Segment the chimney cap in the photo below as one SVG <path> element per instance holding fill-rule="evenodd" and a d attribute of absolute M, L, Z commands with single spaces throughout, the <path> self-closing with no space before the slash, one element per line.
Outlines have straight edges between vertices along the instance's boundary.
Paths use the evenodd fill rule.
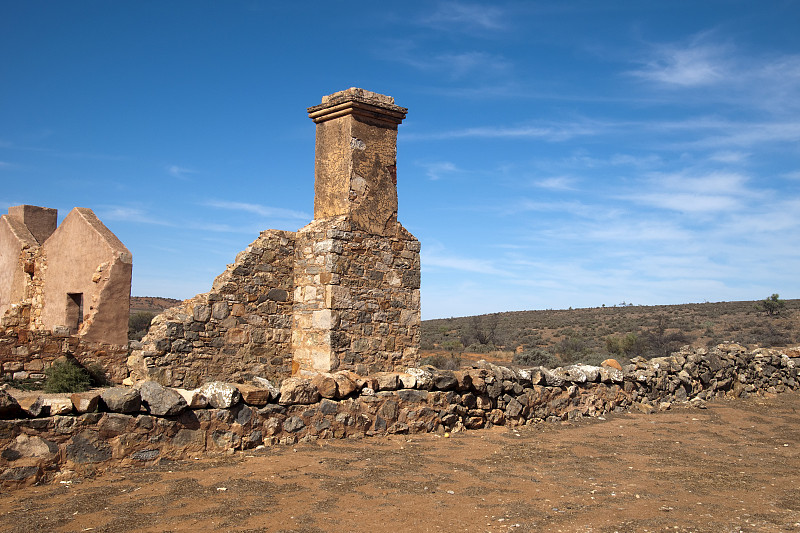
<path fill-rule="evenodd" d="M 322 104 L 307 108 L 308 115 L 315 123 L 319 123 L 346 115 L 354 115 L 392 125 L 399 125 L 407 114 L 407 109 L 394 104 L 393 97 L 354 87 L 322 97 Z"/>

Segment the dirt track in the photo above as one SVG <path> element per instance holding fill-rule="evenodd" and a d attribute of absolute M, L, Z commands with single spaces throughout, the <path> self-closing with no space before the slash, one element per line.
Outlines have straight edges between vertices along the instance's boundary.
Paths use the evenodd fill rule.
<path fill-rule="evenodd" d="M 111 531 L 266 531 L 270 532 L 373 531 L 601 532 L 688 531 L 705 532 L 800 531 L 800 393 L 788 393 L 772 398 L 709 403 L 708 409 L 678 408 L 652 415 L 624 414 L 566 424 L 484 430 L 456 434 L 449 438 L 433 435 L 399 436 L 270 448 L 219 459 L 204 458 L 149 468 L 120 468 L 91 479 L 0 493 L 0 531 Z"/>

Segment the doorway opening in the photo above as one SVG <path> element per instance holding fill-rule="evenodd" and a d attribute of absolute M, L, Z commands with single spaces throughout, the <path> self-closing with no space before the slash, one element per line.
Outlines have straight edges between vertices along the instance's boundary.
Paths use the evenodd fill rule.
<path fill-rule="evenodd" d="M 71 334 L 76 334 L 80 328 L 83 322 L 83 293 L 67 293 L 66 310 L 66 325 L 69 329 Z"/>

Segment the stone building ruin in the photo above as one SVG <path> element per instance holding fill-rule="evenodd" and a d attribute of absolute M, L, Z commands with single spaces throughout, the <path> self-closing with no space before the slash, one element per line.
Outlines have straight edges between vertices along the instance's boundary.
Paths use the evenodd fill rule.
<path fill-rule="evenodd" d="M 165 385 L 191 388 L 211 379 L 242 381 L 258 376 L 279 380 L 293 375 L 349 370 L 362 374 L 402 369 L 415 364 L 418 358 L 420 311 L 420 242 L 397 221 L 396 154 L 397 129 L 408 110 L 395 105 L 392 98 L 355 87 L 323 97 L 321 104 L 307 109 L 316 126 L 314 221 L 297 231 L 264 230 L 213 283 L 211 291 L 196 296 L 154 318 L 148 333 L 132 350 L 128 363 L 131 382 L 149 378 Z"/>
<path fill-rule="evenodd" d="M 29 329 L 51 332 L 63 337 L 73 335 L 83 342 L 125 345 L 127 341 L 132 267 L 132 256 L 126 247 L 98 218 L 91 209 L 75 207 L 57 227 L 57 210 L 30 205 L 9 207 L 8 214 L 0 216 L 0 315 L 6 322 L 14 315 L 22 312 Z"/>

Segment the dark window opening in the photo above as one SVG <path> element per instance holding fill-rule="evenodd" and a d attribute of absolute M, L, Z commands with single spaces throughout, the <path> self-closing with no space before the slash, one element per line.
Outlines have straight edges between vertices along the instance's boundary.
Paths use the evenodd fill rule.
<path fill-rule="evenodd" d="M 67 293 L 66 312 L 66 326 L 70 329 L 70 333 L 74 334 L 77 333 L 83 322 L 83 293 Z"/>

